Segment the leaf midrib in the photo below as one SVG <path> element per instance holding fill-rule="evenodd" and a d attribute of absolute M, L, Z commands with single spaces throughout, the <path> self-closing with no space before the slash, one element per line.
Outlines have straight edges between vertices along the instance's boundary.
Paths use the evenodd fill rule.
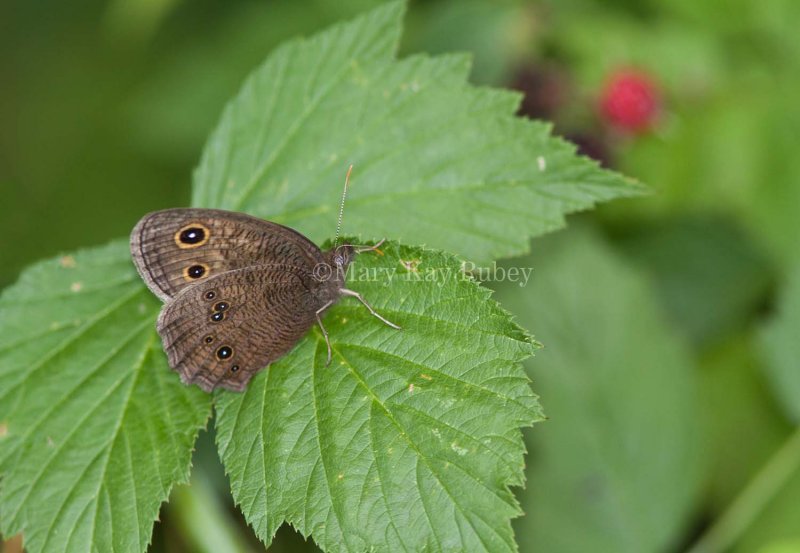
<path fill-rule="evenodd" d="M 81 427 L 81 423 L 87 419 L 131 374 L 125 374 L 116 381 L 100 398 L 73 426 L 71 430 L 64 436 L 34 477 L 20 501 L 18 507 L 11 516 L 9 520 L 15 520 L 20 511 L 49 466 L 54 461 L 61 450 Z M 134 329 L 116 349 L 111 352 L 89 371 L 85 375 L 78 385 L 95 375 L 98 370 L 113 359 L 126 345 L 134 340 L 148 324 L 152 324 L 151 320 L 145 320 Z M 47 420 L 49 415 L 64 402 L 70 398 L 71 394 L 66 394 L 57 402 L 51 405 L 49 409 L 22 435 L 21 444 L 25 442 L 40 425 Z M 109 444 L 105 444 L 98 450 L 102 451 Z"/>
<path fill-rule="evenodd" d="M 416 459 L 421 460 L 451 500 L 451 504 L 460 512 L 463 518 L 470 526 L 483 545 L 486 552 L 490 550 L 480 533 L 437 473 L 429 463 L 416 444 L 410 437 L 401 424 L 396 420 L 391 412 L 374 393 L 347 358 L 332 344 L 332 350 L 339 357 L 359 384 L 371 398 L 374 403 L 378 405 L 408 444 L 416 454 Z M 330 495 L 330 483 L 326 480 L 332 505 L 334 504 L 332 495 Z M 433 529 L 433 522 L 428 515 L 429 526 Z M 491 527 L 493 532 L 505 542 L 497 531 Z M 322 450 L 320 446 L 320 456 L 322 459 Z M 423 494 L 419 492 L 420 498 Z M 347 532 L 342 532 L 344 536 Z M 342 528 L 341 523 L 338 525 Z"/>
<path fill-rule="evenodd" d="M 235 210 L 240 211 L 244 208 L 245 204 L 266 172 L 292 140 L 305 122 L 314 112 L 326 96 L 336 87 L 351 68 L 349 64 L 342 64 L 342 66 L 327 85 L 305 108 L 291 124 L 281 143 L 270 153 L 268 157 L 256 170 L 244 187 L 236 200 L 232 202 Z M 358 58 L 350 58 L 351 63 L 356 62 Z M 298 50 L 292 50 L 291 55 L 295 56 Z"/>
<path fill-rule="evenodd" d="M 135 297 L 139 293 L 143 292 L 144 288 L 138 286 L 132 289 L 132 292 L 124 296 L 104 309 L 95 313 L 76 331 L 59 344 L 46 352 L 44 356 L 27 371 L 18 381 L 13 383 L 0 393 L 0 399 L 9 395 L 9 393 L 25 383 L 40 369 L 50 360 L 70 346 L 88 331 L 123 305 Z"/>

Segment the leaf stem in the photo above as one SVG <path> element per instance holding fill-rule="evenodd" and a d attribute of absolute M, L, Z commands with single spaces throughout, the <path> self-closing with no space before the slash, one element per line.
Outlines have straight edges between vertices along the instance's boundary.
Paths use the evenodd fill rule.
<path fill-rule="evenodd" d="M 190 484 L 176 487 L 173 491 L 170 504 L 170 514 L 174 516 L 181 533 L 186 541 L 192 544 L 190 550 L 205 553 L 224 551 L 235 553 L 250 553 L 254 551 L 241 536 L 241 530 L 229 514 L 220 498 L 208 481 L 208 476 L 201 466 L 195 466 Z"/>
<path fill-rule="evenodd" d="M 800 426 L 798 426 L 785 442 L 773 455 L 727 509 L 686 553 L 718 553 L 729 549 L 757 517 L 790 477 L 800 468 Z"/>

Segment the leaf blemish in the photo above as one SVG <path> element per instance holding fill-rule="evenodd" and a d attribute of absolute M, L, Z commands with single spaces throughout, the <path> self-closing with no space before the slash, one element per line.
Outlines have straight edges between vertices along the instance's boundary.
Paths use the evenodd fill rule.
<path fill-rule="evenodd" d="M 80 292 L 83 286 L 82 282 L 78 281 L 74 282 L 70 285 L 70 290 L 75 293 Z"/>
<path fill-rule="evenodd" d="M 4 421 L 0 423 L 0 439 L 4 438 L 8 436 L 8 423 Z"/>
<path fill-rule="evenodd" d="M 432 379 L 432 377 L 428 375 L 423 373 L 424 374 L 420 374 L 420 377 L 426 380 L 431 381 Z"/>
<path fill-rule="evenodd" d="M 406 260 L 400 259 L 401 263 L 404 268 L 409 271 L 414 273 L 418 272 L 418 267 L 422 260 L 416 259 Z"/>
<path fill-rule="evenodd" d="M 460 456 L 464 456 L 468 453 L 468 449 L 459 446 L 456 442 L 452 442 L 454 443 L 451 443 L 451 449 L 455 452 Z"/>
<path fill-rule="evenodd" d="M 76 262 L 73 256 L 69 255 L 68 255 L 61 257 L 59 261 L 60 265 L 64 268 L 73 268 L 76 266 Z"/>
<path fill-rule="evenodd" d="M 540 171 L 544 171 L 546 168 L 546 159 L 542 156 L 538 156 L 537 161 L 538 167 Z"/>
<path fill-rule="evenodd" d="M 410 383 L 408 387 L 408 391 L 409 393 L 413 393 L 414 391 L 414 384 L 412 383 Z"/>

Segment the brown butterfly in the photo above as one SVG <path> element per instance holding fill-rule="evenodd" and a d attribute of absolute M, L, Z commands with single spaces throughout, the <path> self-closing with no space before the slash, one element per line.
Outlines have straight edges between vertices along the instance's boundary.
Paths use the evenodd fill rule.
<path fill-rule="evenodd" d="M 327 363 L 331 361 L 331 344 L 321 319 L 323 313 L 343 295 L 356 297 L 376 317 L 393 328 L 400 328 L 377 313 L 359 293 L 345 288 L 345 274 L 354 254 L 377 249 L 382 241 L 374 246 L 337 245 L 342 209 L 333 248 L 324 252 L 306 237 L 291 228 L 240 213 L 211 209 L 176 208 L 150 213 L 140 220 L 131 233 L 131 253 L 137 269 L 149 288 L 164 302 L 157 325 L 170 366 L 179 372 L 183 383 L 195 383 L 207 392 L 219 387 L 241 392 L 256 373 L 291 350 L 316 321 L 327 343 Z M 350 170 L 341 202 L 343 207 Z"/>

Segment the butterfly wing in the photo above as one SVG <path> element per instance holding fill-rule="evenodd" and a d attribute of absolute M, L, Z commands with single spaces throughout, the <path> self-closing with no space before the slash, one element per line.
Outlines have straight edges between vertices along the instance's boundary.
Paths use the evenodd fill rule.
<path fill-rule="evenodd" d="M 208 392 L 219 386 L 234 391 L 242 391 L 252 376 L 271 362 L 288 352 L 316 321 L 316 312 L 322 304 L 312 291 L 317 283 L 309 275 L 279 266 L 260 265 L 222 273 L 184 289 L 163 306 L 157 325 L 171 367 L 179 372 L 184 383 L 195 383 Z"/>
<path fill-rule="evenodd" d="M 221 273 L 263 263 L 279 264 L 311 271 L 316 264 L 324 261 L 318 247 L 301 234 L 287 227 L 243 214 L 223 210 L 180 208 L 154 212 L 144 216 L 134 228 L 131 235 L 131 252 L 137 269 L 149 288 L 163 301 L 167 301 L 188 286 L 205 281 Z"/>

